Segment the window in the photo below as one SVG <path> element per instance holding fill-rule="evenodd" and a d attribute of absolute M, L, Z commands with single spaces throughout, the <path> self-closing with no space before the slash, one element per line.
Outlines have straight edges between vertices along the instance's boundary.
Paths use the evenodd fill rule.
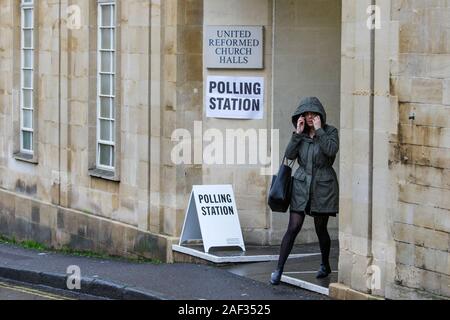
<path fill-rule="evenodd" d="M 97 123 L 96 164 L 97 168 L 114 171 L 115 167 L 115 126 L 116 80 L 116 9 L 115 2 L 111 1 L 98 1 L 98 50 L 97 77 Z"/>
<path fill-rule="evenodd" d="M 34 102 L 33 96 L 34 88 L 34 13 L 33 0 L 22 0 L 21 5 L 21 39 L 20 86 L 20 153 L 33 155 L 34 124 L 33 122 Z"/>

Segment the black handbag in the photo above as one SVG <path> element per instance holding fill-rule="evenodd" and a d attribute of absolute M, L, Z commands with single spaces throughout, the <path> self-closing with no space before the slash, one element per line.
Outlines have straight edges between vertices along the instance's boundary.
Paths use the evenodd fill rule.
<path fill-rule="evenodd" d="M 272 211 L 279 212 L 286 212 L 290 206 L 292 186 L 292 167 L 295 161 L 294 160 L 290 162 L 284 157 L 282 165 L 280 167 L 278 174 L 273 176 L 272 182 L 269 194 L 268 200 L 268 204 Z"/>

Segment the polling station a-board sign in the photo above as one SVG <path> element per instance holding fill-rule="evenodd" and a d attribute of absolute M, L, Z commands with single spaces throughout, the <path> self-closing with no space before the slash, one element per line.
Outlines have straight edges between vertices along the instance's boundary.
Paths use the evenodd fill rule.
<path fill-rule="evenodd" d="M 245 247 L 233 190 L 232 185 L 197 185 L 193 187 L 186 212 L 184 224 L 179 244 L 181 245 L 190 240 L 203 240 L 204 252 L 208 253 L 211 247 L 239 247 L 245 252 Z"/>
<path fill-rule="evenodd" d="M 244 77 L 222 76 L 208 76 L 207 79 L 205 99 L 206 111 L 206 117 L 211 118 L 242 119 L 261 120 L 264 116 L 264 77 Z"/>

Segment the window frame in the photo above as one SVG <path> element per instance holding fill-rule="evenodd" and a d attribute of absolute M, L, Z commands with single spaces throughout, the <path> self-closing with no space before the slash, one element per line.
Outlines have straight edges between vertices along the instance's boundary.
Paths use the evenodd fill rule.
<path fill-rule="evenodd" d="M 117 3 L 113 0 L 97 0 L 97 66 L 96 75 L 97 79 L 96 110 L 96 167 L 103 170 L 115 172 L 117 160 L 117 146 L 116 148 L 117 141 L 116 137 L 117 129 L 116 108 L 117 110 L 117 36 Z M 103 25 L 103 12 L 102 8 L 106 6 L 112 6 L 111 22 L 109 26 Z M 106 146 L 110 148 L 110 153 L 109 157 L 111 165 L 106 165 L 101 163 L 101 146 Z M 102 37 L 102 30 L 110 30 L 110 42 L 109 49 L 102 48 L 103 37 Z M 109 135 L 110 140 L 102 140 L 102 121 L 110 122 Z M 111 53 L 111 59 L 109 68 L 109 72 L 103 71 L 103 66 L 102 53 Z M 111 100 L 109 107 L 109 117 L 102 117 L 102 98 Z M 110 77 L 109 90 L 109 94 L 102 93 L 102 77 Z"/>
<path fill-rule="evenodd" d="M 19 149 L 21 154 L 32 156 L 35 154 L 35 121 L 34 116 L 36 109 L 34 98 L 35 88 L 35 56 L 35 40 L 36 36 L 35 31 L 35 5 L 34 0 L 21 0 L 20 5 L 20 82 L 19 105 L 20 110 L 19 115 L 19 128 L 20 132 L 19 143 Z M 31 30 L 31 47 L 25 47 L 25 34 L 27 30 Z M 30 134 L 30 140 L 29 145 L 31 149 L 27 149 L 24 147 L 25 143 L 24 139 L 25 133 Z M 25 87 L 25 73 L 27 72 L 31 73 L 30 75 L 31 87 Z M 26 16 L 25 11 L 31 11 L 31 20 L 29 25 L 27 28 L 25 21 Z M 30 112 L 30 127 L 25 127 L 25 112 Z M 29 107 L 24 105 L 25 97 L 25 92 L 32 92 L 29 97 L 30 103 Z M 30 50 L 30 65 L 26 67 L 25 60 L 25 52 Z"/>

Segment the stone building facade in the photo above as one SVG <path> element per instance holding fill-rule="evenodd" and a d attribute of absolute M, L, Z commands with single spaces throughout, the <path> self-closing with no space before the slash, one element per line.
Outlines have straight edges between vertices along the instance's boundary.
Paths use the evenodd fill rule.
<path fill-rule="evenodd" d="M 362 297 L 366 294 L 394 299 L 450 297 L 450 2 L 445 0 L 133 0 L 0 0 L 0 234 L 22 240 L 31 239 L 57 247 L 67 246 L 125 256 L 143 256 L 173 262 L 171 246 L 180 236 L 191 187 L 200 184 L 233 184 L 245 243 L 258 245 L 279 244 L 287 223 L 287 214 L 271 213 L 266 204 L 270 175 L 261 175 L 261 164 L 230 165 L 208 164 L 193 150 L 192 163 L 174 164 L 171 153 L 178 142 L 172 135 L 177 128 L 188 129 L 195 144 L 207 148 L 204 132 L 235 130 L 279 130 L 279 148 L 266 141 L 273 159 L 280 157 L 292 131 L 290 117 L 300 97 L 317 95 L 326 107 L 330 122 L 340 130 L 340 153 L 335 166 L 340 182 L 340 216 L 329 223 L 332 237 L 340 242 L 339 283 L 331 286 L 331 295 L 340 298 Z M 203 34 L 206 26 L 264 26 L 264 69 L 208 69 L 204 63 Z M 208 76 L 248 76 L 265 78 L 264 118 L 260 120 L 238 120 L 207 118 L 204 111 L 205 81 Z M 302 243 L 316 241 L 312 221 L 307 221 L 297 240 Z M 373 11 L 375 28 L 366 25 Z"/>

